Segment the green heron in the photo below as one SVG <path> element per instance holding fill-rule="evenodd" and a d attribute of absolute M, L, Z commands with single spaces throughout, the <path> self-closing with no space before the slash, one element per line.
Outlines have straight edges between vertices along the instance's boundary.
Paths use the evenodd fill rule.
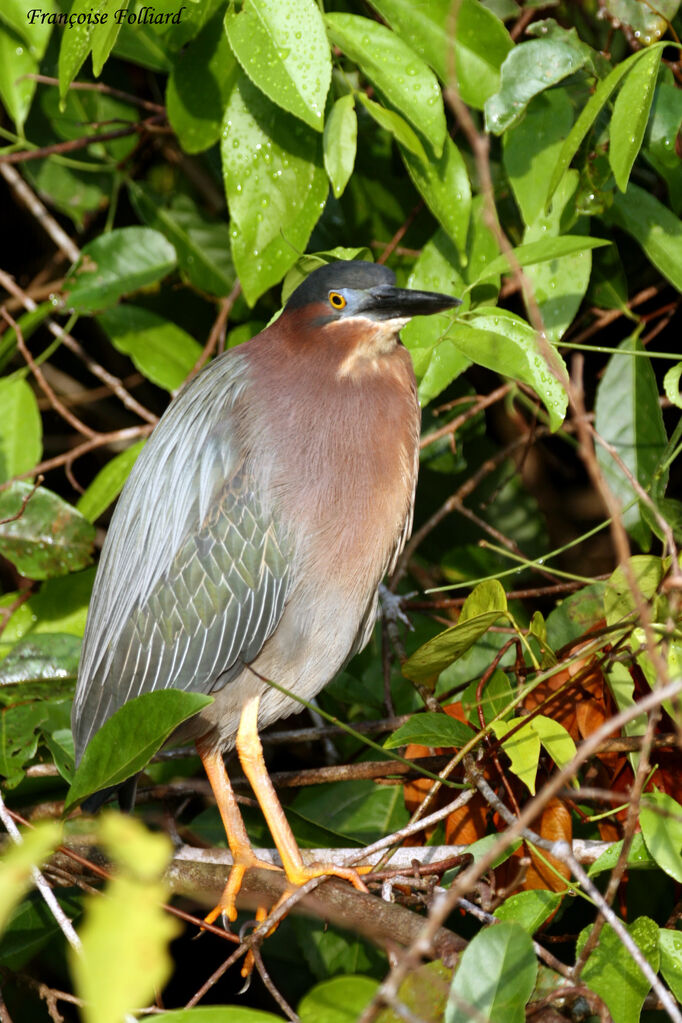
<path fill-rule="evenodd" d="M 305 865 L 265 768 L 258 729 L 299 709 L 298 702 L 267 683 L 268 678 L 308 701 L 368 642 L 377 613 L 379 585 L 394 565 L 410 531 L 418 463 L 420 415 L 411 360 L 397 333 L 410 317 L 445 311 L 460 303 L 449 295 L 397 288 L 393 271 L 382 265 L 351 261 L 330 263 L 312 272 L 290 297 L 281 316 L 252 340 L 215 358 L 172 402 L 140 455 L 118 502 L 106 539 L 90 605 L 72 717 L 77 763 L 95 732 L 122 704 L 143 693 L 168 688 L 212 694 L 215 701 L 179 728 L 172 741 L 194 741 L 216 798 L 234 862 L 222 899 L 207 919 L 236 918 L 236 899 L 246 868 L 265 865 L 253 853 L 223 761 L 223 752 L 236 746 L 243 768 L 263 811 L 288 879 L 295 884 L 330 873 L 365 889 L 356 871 L 326 863 Z M 127 792 L 134 799 L 134 778 Z"/>

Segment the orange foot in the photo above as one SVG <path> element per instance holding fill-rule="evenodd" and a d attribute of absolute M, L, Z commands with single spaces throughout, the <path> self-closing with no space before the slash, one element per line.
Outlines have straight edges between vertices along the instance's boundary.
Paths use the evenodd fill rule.
<path fill-rule="evenodd" d="M 237 916 L 236 900 L 243 883 L 243 879 L 247 869 L 258 868 L 278 871 L 282 869 L 260 859 L 245 850 L 234 863 L 230 870 L 229 878 L 218 903 L 204 918 L 204 922 L 211 924 L 221 915 L 232 923 L 236 920 Z"/>

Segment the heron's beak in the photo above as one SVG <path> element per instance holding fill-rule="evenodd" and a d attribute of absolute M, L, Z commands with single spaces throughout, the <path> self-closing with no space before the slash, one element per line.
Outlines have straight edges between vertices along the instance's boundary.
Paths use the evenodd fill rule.
<path fill-rule="evenodd" d="M 367 291 L 365 300 L 357 311 L 359 315 L 363 315 L 376 320 L 407 319 L 419 315 L 429 315 L 453 308 L 461 304 L 460 299 L 440 293 L 400 288 L 388 285 L 381 285 Z"/>

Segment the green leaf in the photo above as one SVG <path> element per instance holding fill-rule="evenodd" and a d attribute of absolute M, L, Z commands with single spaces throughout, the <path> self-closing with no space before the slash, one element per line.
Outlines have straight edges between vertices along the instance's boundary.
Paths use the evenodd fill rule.
<path fill-rule="evenodd" d="M 335 102 L 325 124 L 323 138 L 324 163 L 335 197 L 339 198 L 343 192 L 353 170 L 356 155 L 357 139 L 357 118 L 352 94 L 346 94 Z"/>
<path fill-rule="evenodd" d="M 340 48 L 347 57 L 354 61 L 387 101 L 393 106 L 420 132 L 428 138 L 437 157 L 441 156 L 446 135 L 446 124 L 440 87 L 435 75 L 408 44 L 388 28 L 370 19 L 351 14 L 335 13 L 326 15 L 326 22 L 332 42 Z"/>
<path fill-rule="evenodd" d="M 24 124 L 29 111 L 37 83 L 33 80 L 24 76 L 36 74 L 40 68 L 38 62 L 21 36 L 5 24 L 0 24 L 0 98 L 16 126 L 19 133 L 23 133 Z"/>
<path fill-rule="evenodd" d="M 564 726 L 550 717 L 542 715 L 535 715 L 531 720 L 531 726 L 539 737 L 543 747 L 557 766 L 561 769 L 575 757 L 577 750 L 574 740 Z"/>
<path fill-rule="evenodd" d="M 566 391 L 562 381 L 567 379 L 567 373 L 561 356 L 552 348 L 548 346 L 541 348 L 535 332 L 526 322 L 505 310 L 497 308 L 489 311 L 482 308 L 473 314 L 470 325 L 456 319 L 448 335 L 456 347 L 472 361 L 504 375 L 528 384 L 538 395 L 547 409 L 552 430 L 557 430 L 563 421 L 568 402 Z M 545 351 L 552 358 L 552 373 L 545 360 Z"/>
<path fill-rule="evenodd" d="M 375 121 L 388 132 L 404 147 L 422 161 L 426 161 L 427 157 L 423 145 L 418 136 L 402 115 L 375 102 L 362 93 L 358 93 L 357 98 Z"/>
<path fill-rule="evenodd" d="M 566 89 L 556 89 L 539 94 L 529 102 L 524 119 L 503 133 L 503 158 L 505 170 L 526 226 L 534 222 L 544 209 L 545 201 L 545 183 L 553 171 L 559 153 L 573 122 L 573 107 Z"/>
<path fill-rule="evenodd" d="M 158 195 L 148 188 L 130 180 L 128 186 L 134 207 L 147 225 L 161 232 L 173 246 L 176 252 L 179 266 L 183 274 L 195 288 L 212 295 L 223 297 L 228 295 L 234 286 L 236 277 L 230 254 L 230 238 L 228 226 L 222 221 L 207 217 L 189 196 L 183 195 L 174 196 L 167 207 Z"/>
<path fill-rule="evenodd" d="M 587 63 L 586 54 L 566 41 L 555 38 L 543 38 L 526 42 L 514 47 L 505 59 L 501 69 L 501 79 L 499 91 L 485 102 L 485 120 L 487 130 L 498 136 L 520 119 L 532 98 L 573 74 Z"/>
<path fill-rule="evenodd" d="M 583 250 L 563 255 L 536 264 L 525 270 L 532 287 L 548 340 L 555 343 L 559 341 L 571 324 L 581 304 L 589 283 L 591 270 L 591 246 L 586 246 Z M 546 214 L 543 209 L 525 231 L 524 242 L 528 244 L 545 244 L 575 237 L 571 235 L 561 235 L 564 210 L 570 210 L 578 184 L 578 172 L 569 169 L 555 195 L 551 210 Z M 529 310 L 529 300 L 525 305 Z"/>
<path fill-rule="evenodd" d="M 173 247 L 161 233 L 146 227 L 135 226 L 117 229 L 101 235 L 82 249 L 80 260 L 70 272 L 64 283 L 67 308 L 83 313 L 91 313 L 114 305 L 121 297 L 158 282 L 176 266 L 176 255 Z"/>
<path fill-rule="evenodd" d="M 355 780 L 323 784 L 299 791 L 288 807 L 307 820 L 332 830 L 339 834 L 367 844 L 403 826 L 408 819 L 400 786 L 391 787 L 379 786 L 368 780 Z"/>
<path fill-rule="evenodd" d="M 101 469 L 89 486 L 79 499 L 76 506 L 78 510 L 88 521 L 93 522 L 105 511 L 118 496 L 145 442 L 141 440 L 114 457 Z"/>
<path fill-rule="evenodd" d="M 0 379 L 0 407 L 2 411 L 0 418 L 0 482 L 4 482 L 12 477 L 29 471 L 39 462 L 42 454 L 42 422 L 34 392 L 25 380 L 19 377 Z"/>
<path fill-rule="evenodd" d="M 582 979 L 606 1004 L 614 1023 L 639 1023 L 642 1006 L 650 985 L 613 929 L 607 923 L 602 930 L 598 946 L 592 951 L 582 972 Z M 649 917 L 640 917 L 626 928 L 655 971 L 658 969 L 660 955 L 658 948 L 659 927 Z M 589 934 L 591 926 L 582 931 L 578 939 L 577 950 L 579 954 Z"/>
<path fill-rule="evenodd" d="M 37 749 L 39 728 L 48 715 L 44 702 L 34 702 L 5 707 L 0 712 L 0 775 L 4 776 L 7 788 L 15 787 L 22 779 L 24 766 L 34 755 Z"/>
<path fill-rule="evenodd" d="M 614 448 L 624 465 L 645 490 L 650 487 L 667 443 L 667 439 L 660 406 L 656 378 L 649 359 L 641 355 L 627 353 L 642 353 L 644 349 L 636 336 L 631 336 L 619 344 L 619 353 L 612 356 L 598 385 L 595 406 L 595 428 L 597 433 Z M 623 470 L 610 453 L 597 443 L 596 448 L 597 459 L 606 481 L 621 505 L 623 523 L 632 537 L 646 550 L 650 541 L 650 529 L 643 517 L 635 490 Z"/>
<path fill-rule="evenodd" d="M 150 870 L 143 876 L 117 876 L 106 885 L 106 897 L 89 896 L 84 900 L 85 918 L 79 933 L 82 945 L 80 950 L 70 949 L 70 964 L 77 992 L 83 1000 L 82 1012 L 85 1023 L 119 1023 L 131 1009 L 148 1003 L 169 979 L 173 966 L 168 947 L 171 940 L 179 935 L 182 926 L 165 912 L 163 905 L 168 893 L 167 886 L 155 879 L 159 872 Z M 171 844 L 166 836 L 145 832 L 143 825 L 131 817 L 123 822 L 129 845 L 137 851 L 137 863 L 163 868 L 171 857 Z M 119 824 L 118 814 L 102 818 L 101 830 L 104 837 Z M 115 958 L 116 970 L 110 969 Z"/>
<path fill-rule="evenodd" d="M 627 281 L 621 259 L 615 244 L 596 252 L 593 257 L 593 262 L 588 301 L 602 309 L 619 309 L 626 315 L 630 312 L 627 306 L 628 294 Z"/>
<path fill-rule="evenodd" d="M 429 0 L 428 4 L 418 6 L 411 0 L 372 0 L 372 5 L 386 21 L 437 73 L 443 84 L 450 86 L 454 69 L 460 96 L 464 103 L 482 110 L 487 99 L 499 89 L 500 66 L 514 45 L 502 22 L 477 0 L 462 0 L 454 13 L 451 0 Z"/>
<path fill-rule="evenodd" d="M 322 132 L 325 103 L 331 79 L 331 56 L 323 19 L 315 0 L 288 0 L 284 5 L 276 0 L 245 0 L 240 10 L 231 2 L 225 17 L 225 27 L 231 48 L 245 72 L 256 86 L 273 102 L 318 131 Z"/>
<path fill-rule="evenodd" d="M 584 252 L 610 244 L 608 240 L 576 235 L 565 235 L 556 237 L 547 237 L 525 243 L 512 249 L 512 253 L 518 264 L 522 267 L 526 267 L 559 259 L 566 256 Z M 507 254 L 500 254 L 485 267 L 478 277 L 479 282 L 497 274 L 510 272 L 511 266 Z"/>
<path fill-rule="evenodd" d="M 4 687 L 21 684 L 22 688 L 17 698 L 24 699 L 33 694 L 25 688 L 31 683 L 64 679 L 76 680 L 81 647 L 81 639 L 72 635 L 53 632 L 40 634 L 32 633 L 15 645 L 8 655 L 0 662 L 0 701 L 5 702 Z"/>
<path fill-rule="evenodd" d="M 670 368 L 666 373 L 663 382 L 663 388 L 668 399 L 674 407 L 682 408 L 682 393 L 680 389 L 680 379 L 682 376 L 682 363 L 680 363 Z"/>
<path fill-rule="evenodd" d="M 119 784 L 144 768 L 151 758 L 161 747 L 177 726 L 211 703 L 214 698 L 201 694 L 168 689 L 145 693 L 126 703 L 112 715 L 92 738 L 76 771 L 65 805 L 66 812 L 89 795 L 103 788 Z"/>
<path fill-rule="evenodd" d="M 662 975 L 678 1002 L 682 1002 L 682 934 L 676 930 L 661 928 L 659 932 L 659 945 L 661 957 L 660 968 Z"/>
<path fill-rule="evenodd" d="M 624 61 L 616 65 L 604 80 L 598 83 L 597 87 L 578 117 L 563 145 L 550 180 L 546 200 L 546 207 L 550 204 L 553 194 L 579 148 L 603 108 L 623 78 L 631 69 L 648 51 L 642 49 L 632 54 Z"/>
<path fill-rule="evenodd" d="M 24 313 L 16 321 L 26 343 L 44 320 L 55 310 L 50 301 L 46 301 L 37 306 L 34 310 Z M 17 338 L 15 328 L 9 327 L 0 338 L 0 370 L 4 369 L 16 350 L 17 344 Z"/>
<path fill-rule="evenodd" d="M 0 494 L 0 520 L 12 519 L 0 525 L 0 553 L 13 563 L 21 574 L 33 579 L 43 579 L 76 571 L 91 563 L 95 536 L 94 527 L 69 504 L 52 492 L 39 486 L 29 498 L 33 489 L 29 483 L 17 482 Z M 23 500 L 27 502 L 21 512 Z"/>
<path fill-rule="evenodd" d="M 27 12 L 25 0 L 3 0 L 0 11 L 0 20 L 17 33 L 28 46 L 32 55 L 39 61 L 44 56 L 53 26 L 49 22 L 49 16 L 54 14 L 56 10 L 54 0 L 47 0 L 37 9 L 33 9 Z"/>
<path fill-rule="evenodd" d="M 461 700 L 462 706 L 469 722 L 478 730 L 480 726 L 479 707 L 482 711 L 484 720 L 487 724 L 496 716 L 505 712 L 510 713 L 508 709 L 514 697 L 510 681 L 505 673 L 497 668 L 486 683 L 480 702 L 477 697 L 479 679 L 474 679 L 461 694 Z"/>
<path fill-rule="evenodd" d="M 376 992 L 378 985 L 377 981 L 368 977 L 351 975 L 335 977 L 313 987 L 302 999 L 298 1007 L 298 1013 L 301 1023 L 354 1023 L 368 1005 Z"/>
<path fill-rule="evenodd" d="M 188 153 L 196 153 L 211 147 L 220 137 L 223 111 L 236 81 L 238 66 L 229 46 L 222 24 L 222 13 L 219 12 L 181 52 L 175 59 L 167 82 L 166 103 L 169 120 L 184 150 Z"/>
<path fill-rule="evenodd" d="M 62 33 L 58 64 L 59 90 L 60 98 L 64 100 L 72 82 L 78 73 L 89 53 L 93 50 L 93 71 L 98 76 L 117 38 L 120 28 L 114 16 L 115 11 L 128 8 L 128 0 L 74 0 L 70 10 L 69 26 L 61 29 Z"/>
<path fill-rule="evenodd" d="M 642 798 L 642 805 L 640 811 L 640 823 L 642 834 L 648 850 L 661 868 L 678 882 L 682 882 L 682 806 L 670 796 L 662 792 L 648 792 Z"/>
<path fill-rule="evenodd" d="M 620 624 L 638 609 L 627 577 L 621 565 L 614 570 L 605 587 L 603 597 L 603 610 L 608 625 L 612 626 Z M 628 562 L 630 572 L 638 589 L 646 600 L 651 600 L 657 591 L 664 575 L 665 567 L 660 557 L 645 555 L 637 555 L 630 558 Z"/>
<path fill-rule="evenodd" d="M 200 1006 L 188 1009 L 174 1010 L 162 1013 L 159 1018 L 165 1023 L 281 1023 L 281 1017 L 260 1010 L 232 1005 L 233 1006 Z"/>
<path fill-rule="evenodd" d="M 461 252 L 465 252 L 471 209 L 471 188 L 464 160 L 451 139 L 447 137 L 440 159 L 429 151 L 426 162 L 402 145 L 401 154 L 413 183 L 424 199 L 430 210 Z"/>
<path fill-rule="evenodd" d="M 630 869 L 655 869 L 657 865 L 655 861 L 648 851 L 642 834 L 634 834 L 627 858 L 627 864 Z M 590 877 L 606 871 L 612 871 L 618 862 L 623 846 L 623 840 L 611 844 L 589 868 L 588 873 Z"/>
<path fill-rule="evenodd" d="M 232 220 L 231 231 L 233 259 L 247 300 L 252 305 L 262 293 L 282 278 L 304 248 L 325 204 L 328 190 L 327 177 L 322 164 L 321 137 L 300 121 L 275 106 L 242 75 L 230 97 L 225 111 L 221 148 L 225 185 Z"/>
<path fill-rule="evenodd" d="M 527 787 L 533 796 L 535 792 L 535 784 L 541 748 L 540 736 L 532 726 L 532 722 L 519 726 L 519 719 L 507 721 L 497 721 L 492 723 L 492 729 L 497 738 L 501 741 L 502 748 L 511 761 L 510 769 Z M 514 733 L 507 739 L 503 738 L 513 729 Z"/>
<path fill-rule="evenodd" d="M 538 889 L 520 892 L 506 899 L 504 903 L 495 910 L 495 916 L 500 920 L 518 924 L 530 935 L 534 934 L 538 929 L 556 909 L 561 902 L 562 897 L 559 893 Z"/>
<path fill-rule="evenodd" d="M 467 652 L 500 618 L 508 616 L 506 597 L 500 583 L 496 580 L 478 584 L 463 605 L 458 624 L 446 630 L 423 645 L 405 661 L 402 667 L 403 674 L 409 679 L 427 684 L 435 682 L 440 672 Z"/>
<path fill-rule="evenodd" d="M 643 3 L 638 0 L 605 0 L 605 8 L 611 18 L 630 27 L 636 39 L 645 47 L 649 47 L 651 43 L 665 33 L 668 28 L 668 24 L 676 15 L 680 5 L 679 0 L 659 0 L 654 4 Z"/>
<path fill-rule="evenodd" d="M 179 388 L 194 366 L 202 351 L 201 346 L 188 334 L 175 324 L 142 307 L 121 304 L 99 315 L 99 322 L 108 335 L 117 350 L 129 355 L 137 369 L 155 384 L 170 391 Z"/>
<path fill-rule="evenodd" d="M 605 215 L 605 219 L 630 234 L 641 246 L 649 260 L 673 285 L 677 290 L 682 290 L 682 222 L 662 203 L 648 191 L 630 183 L 624 195 L 616 193 L 613 204 Z"/>
<path fill-rule="evenodd" d="M 626 191 L 631 170 L 640 149 L 649 117 L 662 53 L 660 47 L 655 47 L 645 53 L 641 60 L 632 66 L 616 99 L 610 129 L 609 160 L 618 186 L 622 193 Z"/>
<path fill-rule="evenodd" d="M 525 1017 L 524 1008 L 532 994 L 537 974 L 537 964 L 530 936 L 517 924 L 504 922 L 484 929 L 472 939 L 462 955 L 453 981 L 443 1023 L 467 1023 L 471 1020 L 470 1006 L 492 1023 L 523 1023 Z"/>
<path fill-rule="evenodd" d="M 31 884 L 33 866 L 39 866 L 52 853 L 61 840 L 62 825 L 55 821 L 42 821 L 32 828 L 22 832 L 23 841 L 19 844 L 10 844 L 0 859 L 0 930 L 3 930 L 14 908 L 22 899 Z"/>
<path fill-rule="evenodd" d="M 0 965 L 14 972 L 20 970 L 60 932 L 60 927 L 42 897 L 37 891 L 32 891 L 12 912 L 0 941 Z M 81 915 L 80 895 L 76 894 L 59 894 L 58 900 L 61 907 L 72 922 Z"/>
<path fill-rule="evenodd" d="M 384 748 L 392 749 L 412 743 L 418 744 L 429 747 L 447 747 L 462 748 L 475 734 L 466 725 L 444 713 L 426 711 L 414 715 L 387 738 L 384 743 Z"/>

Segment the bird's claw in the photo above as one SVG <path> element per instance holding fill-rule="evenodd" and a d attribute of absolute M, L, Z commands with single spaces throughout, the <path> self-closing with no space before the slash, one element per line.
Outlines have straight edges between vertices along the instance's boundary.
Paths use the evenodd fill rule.
<path fill-rule="evenodd" d="M 403 609 L 403 603 L 417 595 L 417 591 L 410 592 L 409 594 L 396 594 L 392 592 L 382 583 L 379 588 L 379 598 L 381 606 L 381 614 L 384 619 L 391 622 L 402 622 L 410 631 L 414 631 L 414 626 Z"/>
<path fill-rule="evenodd" d="M 247 869 L 256 868 L 275 870 L 282 870 L 279 867 L 253 856 L 235 862 L 231 868 L 228 880 L 218 903 L 204 918 L 204 923 L 213 924 L 217 918 L 221 915 L 225 929 L 229 931 L 229 925 L 237 919 L 237 911 L 236 900 L 243 883 L 243 879 Z"/>

